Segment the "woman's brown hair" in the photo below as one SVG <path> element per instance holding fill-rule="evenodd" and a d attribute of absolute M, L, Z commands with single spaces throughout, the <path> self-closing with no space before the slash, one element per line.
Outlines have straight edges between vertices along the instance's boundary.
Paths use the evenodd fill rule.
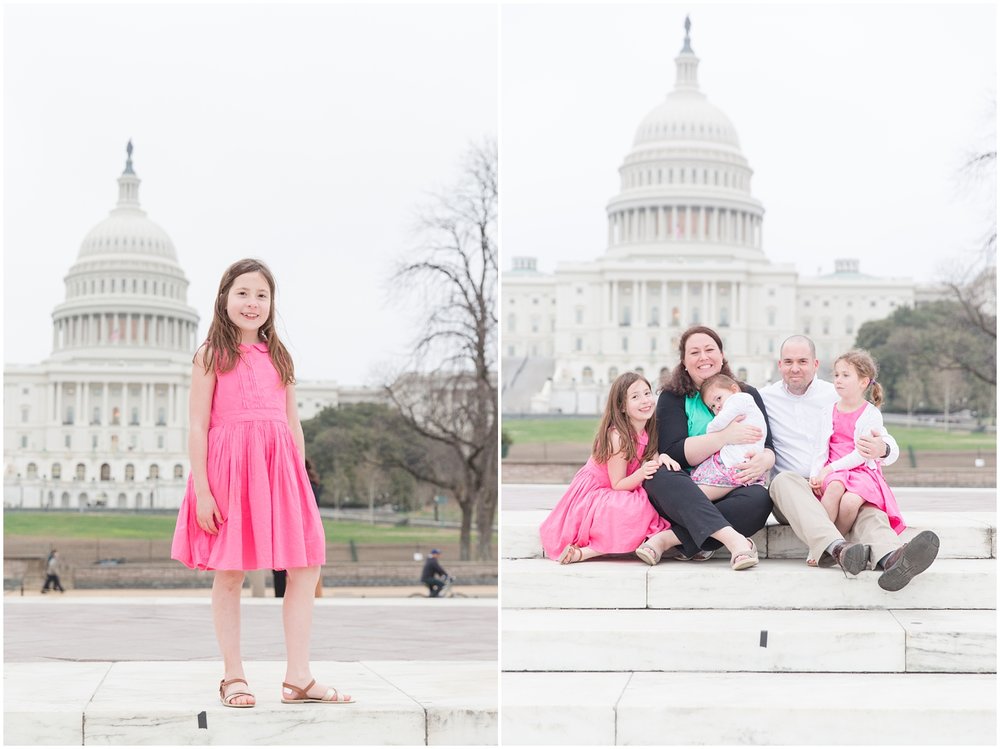
<path fill-rule="evenodd" d="M 642 381 L 651 389 L 649 381 L 637 372 L 625 372 L 618 376 L 611 385 L 603 415 L 593 445 L 592 453 L 597 463 L 605 464 L 615 453 L 611 439 L 611 428 L 617 429 L 621 440 L 621 450 L 627 463 L 637 460 L 649 460 L 657 455 L 657 438 L 655 409 L 645 426 L 645 431 L 648 436 L 648 443 L 642 456 L 638 455 L 632 427 L 629 419 L 625 412 L 627 391 L 636 381 Z"/>
<path fill-rule="evenodd" d="M 665 374 L 661 381 L 661 388 L 677 395 L 688 396 L 698 394 L 699 390 L 684 367 L 684 360 L 687 340 L 693 335 L 701 333 L 709 336 L 715 341 L 723 358 L 720 373 L 736 379 L 725 357 L 721 338 L 714 330 L 706 326 L 694 326 L 689 328 L 682 334 L 679 344 L 679 363 L 670 374 L 668 378 Z"/>
<path fill-rule="evenodd" d="M 284 385 L 294 384 L 294 367 L 290 354 L 278 338 L 274 322 L 276 318 L 275 285 L 273 274 L 262 261 L 254 259 L 244 259 L 234 263 L 224 272 L 215 301 L 213 319 L 204 345 L 206 349 L 204 361 L 206 372 L 215 371 L 223 373 L 233 370 L 240 357 L 240 330 L 230 319 L 227 311 L 228 295 L 236 279 L 243 274 L 257 272 L 264 277 L 270 289 L 270 307 L 268 318 L 259 330 L 259 335 L 267 345 L 270 358 Z"/>
<path fill-rule="evenodd" d="M 836 358 L 834 365 L 841 361 L 845 361 L 857 372 L 860 377 L 866 377 L 870 380 L 871 398 L 872 402 L 876 407 L 880 407 L 884 401 L 884 391 L 882 385 L 876 381 L 878 370 L 877 364 L 869 352 L 863 349 L 853 349 Z"/>

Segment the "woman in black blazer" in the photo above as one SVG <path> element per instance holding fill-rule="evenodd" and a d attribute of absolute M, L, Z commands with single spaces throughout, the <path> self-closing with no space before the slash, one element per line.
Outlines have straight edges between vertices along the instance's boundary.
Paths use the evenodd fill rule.
<path fill-rule="evenodd" d="M 735 421 L 720 432 L 706 434 L 705 428 L 714 415 L 702 401 L 698 391 L 705 379 L 720 372 L 733 376 L 724 355 L 721 337 L 709 327 L 696 326 L 684 331 L 679 344 L 680 361 L 668 381 L 663 383 L 656 410 L 659 452 L 667 454 L 681 465 L 682 471 L 669 471 L 663 466 L 644 484 L 649 500 L 681 540 L 682 546 L 676 555 L 682 559 L 706 559 L 723 544 L 731 552 L 733 569 L 743 569 L 757 563 L 757 551 L 749 537 L 763 528 L 773 506 L 764 485 L 738 487 L 716 502 L 710 501 L 689 476 L 689 470 L 719 450 L 725 444 L 749 444 L 762 437 L 758 428 Z M 756 454 L 743 465 L 739 476 L 748 483 L 767 473 L 774 463 L 773 443 L 768 429 L 764 450 Z M 741 382 L 741 389 L 751 395 L 766 417 L 763 401 L 756 389 Z"/>

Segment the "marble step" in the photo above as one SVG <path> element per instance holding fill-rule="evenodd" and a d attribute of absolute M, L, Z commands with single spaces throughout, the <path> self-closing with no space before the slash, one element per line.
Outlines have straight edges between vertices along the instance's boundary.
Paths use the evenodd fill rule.
<path fill-rule="evenodd" d="M 562 565 L 547 559 L 501 560 L 501 605 L 505 608 L 650 609 L 996 609 L 996 564 L 994 560 L 940 559 L 900 591 L 888 593 L 877 586 L 878 571 L 867 571 L 850 579 L 838 568 L 810 568 L 801 560 L 763 560 L 754 568 L 739 572 L 731 571 L 727 559 L 713 559 L 706 562 L 665 561 L 652 568 L 633 558 L 614 558 Z"/>
<path fill-rule="evenodd" d="M 70 744 L 135 745 L 497 745 L 498 735 L 497 663 L 493 661 L 457 662 L 439 661 L 315 662 L 312 669 L 355 698 L 355 705 L 285 705 L 279 701 L 284 662 L 247 662 L 247 676 L 258 703 L 253 709 L 233 709 L 222 706 L 217 697 L 220 663 L 192 662 L 6 663 L 4 670 L 4 743 L 21 745 Z M 199 726 L 199 714 L 204 714 L 204 727 Z"/>
<path fill-rule="evenodd" d="M 962 512 L 958 513 L 915 511 L 904 513 L 909 526 L 902 534 L 902 540 L 907 541 L 923 529 L 933 530 L 942 540 L 938 558 L 996 558 L 996 513 L 978 512 Z M 501 511 L 501 556 L 505 558 L 542 558 L 543 554 L 538 529 L 549 512 L 542 510 Z M 795 535 L 789 526 L 777 524 L 772 515 L 769 525 L 753 537 L 760 551 L 769 558 L 790 559 L 805 559 L 807 548 Z"/>
<path fill-rule="evenodd" d="M 502 670 L 507 671 L 669 671 L 692 672 L 724 671 L 823 672 L 918 672 L 996 673 L 996 612 L 987 610 L 945 611 L 921 610 L 744 610 L 734 614 L 713 610 L 594 610 L 505 609 L 502 619 Z"/>
<path fill-rule="evenodd" d="M 996 745 L 996 680 L 993 674 L 932 674 L 620 673 L 505 673 L 500 680 L 504 701 L 501 726 L 504 746 L 529 745 L 936 745 Z"/>

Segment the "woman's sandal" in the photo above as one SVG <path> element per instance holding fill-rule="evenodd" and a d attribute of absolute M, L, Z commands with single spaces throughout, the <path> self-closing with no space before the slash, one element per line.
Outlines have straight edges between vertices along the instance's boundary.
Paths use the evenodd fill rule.
<path fill-rule="evenodd" d="M 298 694 L 295 699 L 286 699 L 283 690 L 281 702 L 285 704 L 323 703 L 328 704 L 347 704 L 355 702 L 350 695 L 340 695 L 337 690 L 332 687 L 328 688 L 326 692 L 322 698 L 315 698 L 307 696 L 308 691 L 316 682 L 314 678 L 304 689 L 285 682 L 282 683 L 283 688 Z"/>
<path fill-rule="evenodd" d="M 636 556 L 648 565 L 654 566 L 660 562 L 661 558 L 661 553 L 647 543 L 642 543 L 634 552 Z"/>
<path fill-rule="evenodd" d="M 578 562 L 583 560 L 583 553 L 580 548 L 572 544 L 568 544 L 564 549 L 558 559 L 558 562 L 563 565 Z"/>
<path fill-rule="evenodd" d="M 750 549 L 745 551 L 739 552 L 733 555 L 731 561 L 731 566 L 734 571 L 742 570 L 757 565 L 759 560 L 757 549 L 752 539 L 748 539 L 750 543 Z"/>
<path fill-rule="evenodd" d="M 248 691 L 235 691 L 225 695 L 225 688 L 237 682 L 245 684 L 248 687 L 246 680 L 241 678 L 235 678 L 229 680 L 221 679 L 219 690 L 220 700 L 224 706 L 232 708 L 251 708 L 255 706 L 255 703 L 239 704 L 232 703 L 233 698 L 240 696 L 256 697 Z"/>

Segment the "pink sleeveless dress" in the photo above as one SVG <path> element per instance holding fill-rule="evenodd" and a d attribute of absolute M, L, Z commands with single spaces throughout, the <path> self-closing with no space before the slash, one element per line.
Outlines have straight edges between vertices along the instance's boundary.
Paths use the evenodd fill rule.
<path fill-rule="evenodd" d="M 170 556 L 191 568 L 206 570 L 226 570 L 285 569 L 325 564 L 325 535 L 306 470 L 289 428 L 286 407 L 286 389 L 271 361 L 265 342 L 251 346 L 240 345 L 241 357 L 233 370 L 217 374 L 208 434 L 207 472 L 209 485 L 223 518 L 218 535 L 210 535 L 197 526 L 193 476 L 189 476 L 186 493 L 178 515 Z"/>
<path fill-rule="evenodd" d="M 854 468 L 831 472 L 824 481 L 822 488 L 824 492 L 831 481 L 838 481 L 844 484 L 846 491 L 859 495 L 868 503 L 884 511 L 888 517 L 892 528 L 898 535 L 906 528 L 893 493 L 884 478 L 880 468 L 874 470 L 863 464 Z M 833 433 L 830 439 L 829 451 L 827 464 L 848 454 L 855 449 L 854 435 L 856 422 L 867 406 L 863 406 L 850 413 L 843 413 L 834 406 L 833 413 Z"/>
<path fill-rule="evenodd" d="M 599 464 L 592 458 L 577 472 L 564 495 L 540 527 L 541 540 L 547 557 L 557 559 L 567 544 L 588 547 L 602 554 L 632 552 L 648 537 L 669 528 L 671 524 L 660 516 L 649 502 L 645 491 L 641 485 L 633 491 L 621 491 L 612 489 L 606 464 Z M 638 453 L 642 455 L 648 443 L 648 436 L 644 431 L 637 439 Z M 626 476 L 638 469 L 640 461 L 636 460 L 627 465 Z"/>

